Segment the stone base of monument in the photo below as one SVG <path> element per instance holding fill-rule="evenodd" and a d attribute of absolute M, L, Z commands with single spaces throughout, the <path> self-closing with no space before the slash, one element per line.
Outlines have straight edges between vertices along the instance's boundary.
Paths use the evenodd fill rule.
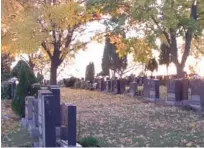
<path fill-rule="evenodd" d="M 201 105 L 190 104 L 190 105 L 194 110 L 198 111 L 202 111 L 202 109 Z"/>
<path fill-rule="evenodd" d="M 182 106 L 183 105 L 182 101 L 176 101 L 172 100 L 168 100 L 164 102 L 166 103 L 164 104 L 175 106 Z"/>
<path fill-rule="evenodd" d="M 151 102 L 155 103 L 157 99 L 158 100 L 159 99 L 155 98 L 144 97 L 144 99 L 150 102 Z"/>
<path fill-rule="evenodd" d="M 31 125 L 29 125 L 28 130 L 31 137 L 35 138 L 39 137 L 40 133 L 39 132 L 39 128 L 38 127 L 34 127 Z"/>
<path fill-rule="evenodd" d="M 165 100 L 157 99 L 156 102 L 156 104 L 159 104 L 164 105 L 165 104 Z"/>

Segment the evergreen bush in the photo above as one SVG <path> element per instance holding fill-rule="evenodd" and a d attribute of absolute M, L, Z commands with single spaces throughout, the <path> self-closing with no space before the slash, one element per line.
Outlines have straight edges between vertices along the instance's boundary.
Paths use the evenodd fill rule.
<path fill-rule="evenodd" d="M 17 85 L 16 96 L 14 100 L 12 102 L 12 110 L 21 117 L 24 117 L 25 115 L 25 98 L 26 96 L 30 96 L 34 95 L 34 92 L 32 90 L 32 84 L 37 82 L 37 80 L 33 72 L 26 62 L 25 62 L 21 60 L 17 64 L 12 70 L 12 75 L 18 78 L 19 84 Z"/>
<path fill-rule="evenodd" d="M 80 139 L 79 144 L 83 145 L 81 146 L 84 147 L 99 147 L 99 143 L 97 139 L 95 137 L 90 136 Z"/>

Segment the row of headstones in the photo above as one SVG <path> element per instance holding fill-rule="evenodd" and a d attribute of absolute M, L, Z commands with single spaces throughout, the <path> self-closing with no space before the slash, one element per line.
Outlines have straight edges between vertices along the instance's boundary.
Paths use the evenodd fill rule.
<path fill-rule="evenodd" d="M 136 78 L 131 81 L 130 81 L 126 79 L 119 79 L 109 80 L 109 79 L 105 81 L 103 80 L 105 79 L 99 79 L 95 81 L 97 83 L 96 88 L 101 91 L 110 92 L 112 92 L 114 94 L 122 94 L 126 93 L 126 94 L 130 93 L 134 86 L 132 85 L 132 81 L 133 82 L 139 86 L 142 86 L 144 82 L 144 78 L 140 77 L 141 78 Z"/>
<path fill-rule="evenodd" d="M 168 80 L 167 83 L 167 100 L 164 100 L 160 98 L 160 80 L 156 79 L 151 79 L 145 78 L 139 77 L 141 78 L 136 78 L 132 81 L 130 82 L 125 79 L 106 80 L 102 79 L 95 80 L 96 85 L 96 89 L 100 91 L 109 92 L 115 94 L 127 94 L 131 96 L 142 96 L 147 100 L 153 102 L 157 102 L 166 104 L 171 105 L 188 105 L 198 110 L 202 110 L 204 105 L 204 81 L 202 80 L 196 80 L 180 79 Z M 189 90 L 191 91 L 190 96 L 189 95 Z"/>
<path fill-rule="evenodd" d="M 28 130 L 30 134 L 33 139 L 33 146 L 36 147 L 59 147 L 64 146 L 68 147 L 73 146 L 77 146 L 76 139 L 76 106 L 69 104 L 71 105 L 64 104 L 60 104 L 60 90 L 58 86 L 54 85 L 50 85 L 49 87 L 41 87 L 41 88 L 38 92 L 38 97 L 36 98 L 33 96 L 27 96 L 25 99 L 25 117 L 23 120 L 23 124 Z"/>
<path fill-rule="evenodd" d="M 173 80 L 168 80 L 167 87 L 167 100 L 164 100 L 160 99 L 160 87 L 159 89 L 160 84 L 159 80 L 147 79 L 145 79 L 144 84 L 144 89 L 143 94 L 146 99 L 150 101 L 163 103 L 171 105 L 176 105 L 185 106 L 187 105 L 192 107 L 197 110 L 203 110 L 204 108 L 204 91 L 203 93 L 204 87 L 204 81 L 200 80 L 177 79 Z M 189 91 L 190 89 L 190 93 Z"/>

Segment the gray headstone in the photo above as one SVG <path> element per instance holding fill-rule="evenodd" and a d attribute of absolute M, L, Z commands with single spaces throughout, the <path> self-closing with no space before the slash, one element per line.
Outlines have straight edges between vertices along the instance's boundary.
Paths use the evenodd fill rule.
<path fill-rule="evenodd" d="M 129 93 L 131 97 L 132 95 L 132 97 L 136 95 L 137 91 L 137 83 L 135 82 L 131 82 L 130 84 Z"/>
<path fill-rule="evenodd" d="M 143 94 L 145 98 L 146 99 L 150 101 L 156 101 L 156 99 L 159 99 L 159 87 L 160 85 L 159 80 L 153 79 L 145 79 L 144 82 L 144 89 Z"/>
<path fill-rule="evenodd" d="M 33 110 L 33 100 L 36 98 L 33 96 L 26 96 L 25 99 L 25 118 L 28 120 L 32 120 Z"/>

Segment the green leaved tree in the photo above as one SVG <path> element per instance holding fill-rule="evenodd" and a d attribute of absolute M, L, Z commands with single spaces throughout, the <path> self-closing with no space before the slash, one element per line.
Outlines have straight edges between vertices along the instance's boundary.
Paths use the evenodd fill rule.
<path fill-rule="evenodd" d="M 110 45 L 108 41 L 108 38 L 105 39 L 104 53 L 103 51 L 102 65 L 101 63 L 102 70 L 101 74 L 104 76 L 109 76 L 110 63 L 109 52 Z"/>
<path fill-rule="evenodd" d="M 93 83 L 95 75 L 95 71 L 94 64 L 95 63 L 91 62 L 87 65 L 86 69 L 85 78 L 86 81 L 91 81 L 89 82 Z"/>

